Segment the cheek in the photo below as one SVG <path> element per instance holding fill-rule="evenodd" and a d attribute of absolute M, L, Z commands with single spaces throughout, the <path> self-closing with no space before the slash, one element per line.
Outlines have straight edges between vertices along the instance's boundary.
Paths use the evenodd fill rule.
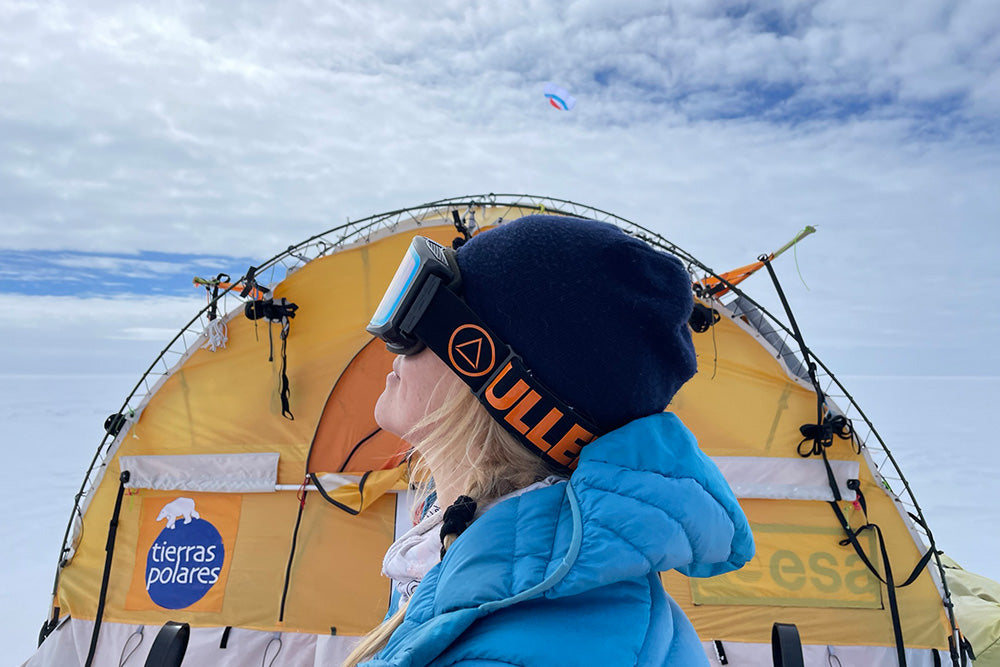
<path fill-rule="evenodd" d="M 449 390 L 453 377 L 445 364 L 426 350 L 417 356 L 403 359 L 399 364 L 400 370 L 399 375 L 390 374 L 386 380 L 386 386 L 376 404 L 374 414 L 376 421 L 380 427 L 401 437 L 412 429 L 415 424 L 429 412 L 439 407 Z"/>
<path fill-rule="evenodd" d="M 402 437 L 410 430 L 423 415 L 424 411 L 426 398 L 422 396 L 418 388 L 409 386 L 407 382 L 401 381 L 398 377 L 390 375 L 386 381 L 386 386 L 376 403 L 374 411 L 374 416 L 377 424 L 386 431 Z"/>

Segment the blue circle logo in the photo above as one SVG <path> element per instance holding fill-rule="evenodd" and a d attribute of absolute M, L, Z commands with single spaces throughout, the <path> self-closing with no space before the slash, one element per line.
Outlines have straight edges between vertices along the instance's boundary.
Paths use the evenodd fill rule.
<path fill-rule="evenodd" d="M 189 515 L 184 521 L 169 522 L 158 535 L 148 553 L 146 567 L 146 589 L 153 602 L 161 607 L 169 609 L 183 609 L 202 599 L 218 580 L 223 566 L 225 551 L 220 532 L 209 522 L 200 518 L 193 518 Z"/>

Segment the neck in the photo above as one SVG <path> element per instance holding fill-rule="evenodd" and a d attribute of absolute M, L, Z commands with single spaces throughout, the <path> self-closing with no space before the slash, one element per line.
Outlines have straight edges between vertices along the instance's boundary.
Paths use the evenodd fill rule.
<path fill-rule="evenodd" d="M 437 504 L 444 510 L 454 503 L 458 496 L 463 494 L 464 489 L 464 485 L 455 482 L 459 480 L 448 479 L 447 477 L 440 477 L 434 473 L 435 490 L 437 495 Z"/>
<path fill-rule="evenodd" d="M 434 483 L 434 488 L 437 498 L 437 504 L 444 510 L 454 503 L 459 496 L 468 493 L 468 471 L 459 468 L 450 461 L 446 462 L 431 460 L 425 460 Z"/>

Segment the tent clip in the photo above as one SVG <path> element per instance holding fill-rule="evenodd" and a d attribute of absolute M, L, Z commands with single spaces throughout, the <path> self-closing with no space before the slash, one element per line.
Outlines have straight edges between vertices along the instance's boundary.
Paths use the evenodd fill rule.
<path fill-rule="evenodd" d="M 451 210 L 453 222 L 456 229 L 462 236 L 454 239 L 451 246 L 455 249 L 460 247 L 471 238 L 470 230 L 461 217 L 457 209 Z"/>
<path fill-rule="evenodd" d="M 716 656 L 719 664 L 722 665 L 728 665 L 728 659 L 723 645 L 720 640 L 714 640 L 713 644 L 716 652 Z"/>
<path fill-rule="evenodd" d="M 689 318 L 689 324 L 695 333 L 703 333 L 720 321 L 721 317 L 717 310 L 701 303 L 695 302 L 691 315 Z"/>

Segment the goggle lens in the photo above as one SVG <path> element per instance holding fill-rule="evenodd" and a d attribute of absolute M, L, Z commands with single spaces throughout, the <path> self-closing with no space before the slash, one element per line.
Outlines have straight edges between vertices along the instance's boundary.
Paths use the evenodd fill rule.
<path fill-rule="evenodd" d="M 369 324 L 369 328 L 381 327 L 389 322 L 400 306 L 403 297 L 408 287 L 417 275 L 420 268 L 421 258 L 411 244 L 407 251 Z"/>

